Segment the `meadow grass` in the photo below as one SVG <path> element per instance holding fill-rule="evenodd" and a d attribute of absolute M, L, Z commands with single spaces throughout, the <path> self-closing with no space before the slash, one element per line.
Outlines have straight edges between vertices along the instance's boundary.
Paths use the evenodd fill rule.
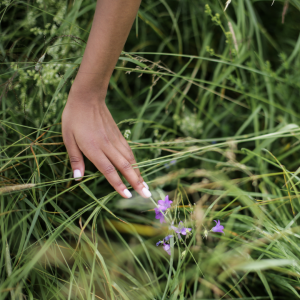
<path fill-rule="evenodd" d="M 143 199 L 124 181 L 133 194 L 132 199 L 122 199 L 102 174 L 86 159 L 85 176 L 81 182 L 75 182 L 61 134 L 61 114 L 81 60 L 91 25 L 96 2 L 91 0 L 63 1 L 46 0 L 30 1 L 5 0 L 0 3 L 0 87 L 1 114 L 0 201 L 0 299 L 94 299 L 158 300 L 243 299 L 298 299 L 300 287 L 300 229 L 299 152 L 300 129 L 298 125 L 300 115 L 299 88 L 300 70 L 299 1 L 267 1 L 233 0 L 224 13 L 226 1 L 178 0 L 143 0 L 137 18 L 111 79 L 106 102 L 115 120 L 134 152 L 140 170 L 152 193 L 152 199 Z M 165 213 L 168 223 L 160 223 L 155 217 L 154 208 L 167 194 L 173 203 Z M 169 227 L 171 220 L 177 225 L 180 220 L 193 231 L 180 240 Z M 170 239 L 171 255 L 167 254 L 157 242 L 169 234 L 175 235 Z M 225 234 L 209 231 L 215 224 L 213 220 L 220 220 Z"/>

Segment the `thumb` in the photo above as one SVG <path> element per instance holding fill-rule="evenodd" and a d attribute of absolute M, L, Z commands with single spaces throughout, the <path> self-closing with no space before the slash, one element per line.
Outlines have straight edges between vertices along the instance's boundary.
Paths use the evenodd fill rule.
<path fill-rule="evenodd" d="M 75 180 L 76 181 L 80 181 L 79 176 L 80 177 L 84 176 L 85 166 L 82 153 L 81 152 L 77 144 L 73 135 L 71 135 L 67 137 L 63 137 L 65 146 L 66 146 L 70 161 L 72 170 L 73 170 L 73 176 Z"/>

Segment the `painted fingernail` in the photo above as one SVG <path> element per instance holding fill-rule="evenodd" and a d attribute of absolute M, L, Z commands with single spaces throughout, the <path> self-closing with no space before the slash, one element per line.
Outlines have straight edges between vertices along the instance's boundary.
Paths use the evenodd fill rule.
<path fill-rule="evenodd" d="M 149 187 L 146 182 L 143 182 L 143 184 L 149 191 Z"/>
<path fill-rule="evenodd" d="M 74 173 L 73 177 L 75 178 L 82 177 L 81 172 L 79 169 L 75 169 L 77 170 L 74 170 Z M 79 179 L 75 179 L 75 181 L 79 181 Z"/>
<path fill-rule="evenodd" d="M 131 192 L 127 189 L 124 189 L 123 193 L 124 193 L 127 198 L 131 198 L 132 196 Z"/>
<path fill-rule="evenodd" d="M 144 187 L 142 190 L 143 193 L 145 197 L 149 198 L 151 196 L 151 192 L 146 188 Z"/>

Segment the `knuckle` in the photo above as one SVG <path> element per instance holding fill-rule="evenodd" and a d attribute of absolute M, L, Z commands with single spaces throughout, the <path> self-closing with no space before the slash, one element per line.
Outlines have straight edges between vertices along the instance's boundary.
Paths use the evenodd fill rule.
<path fill-rule="evenodd" d="M 105 167 L 103 171 L 104 176 L 105 175 L 108 175 L 112 173 L 116 172 L 116 170 L 114 166 L 113 165 L 109 165 Z"/>
<path fill-rule="evenodd" d="M 69 158 L 71 163 L 79 163 L 81 161 L 80 157 L 76 156 L 70 156 Z"/>
<path fill-rule="evenodd" d="M 123 170 L 127 170 L 131 169 L 131 164 L 127 161 L 122 164 L 122 168 Z"/>
<path fill-rule="evenodd" d="M 139 178 L 136 182 L 136 184 L 137 186 L 142 184 L 141 178 Z"/>
<path fill-rule="evenodd" d="M 116 187 L 120 187 L 124 185 L 125 184 L 121 181 L 123 180 L 118 180 L 120 181 L 117 181 L 115 185 Z"/>

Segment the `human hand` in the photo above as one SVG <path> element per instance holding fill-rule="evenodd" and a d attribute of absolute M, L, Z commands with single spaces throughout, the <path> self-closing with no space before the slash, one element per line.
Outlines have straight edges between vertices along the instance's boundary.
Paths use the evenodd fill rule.
<path fill-rule="evenodd" d="M 106 91 L 101 93 L 92 91 L 75 91 L 71 89 L 67 102 L 62 115 L 62 130 L 63 140 L 68 152 L 72 168 L 74 172 L 74 178 L 80 177 L 84 175 L 85 167 L 82 153 L 89 159 L 106 178 L 109 182 L 120 195 L 125 198 L 133 197 L 122 181 L 115 168 L 119 170 L 130 184 L 142 197 L 147 198 L 151 196 L 148 186 L 144 181 L 138 168 L 133 169 L 132 164 L 136 164 L 133 152 L 117 126 L 106 105 L 105 101 Z"/>

